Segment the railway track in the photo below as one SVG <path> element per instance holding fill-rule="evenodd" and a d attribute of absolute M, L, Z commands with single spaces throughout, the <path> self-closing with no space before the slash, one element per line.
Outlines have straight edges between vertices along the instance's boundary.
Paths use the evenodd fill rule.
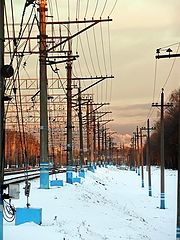
<path fill-rule="evenodd" d="M 6 169 L 4 176 L 4 184 L 6 184 L 19 183 L 25 181 L 27 178 L 27 174 L 28 176 L 28 180 L 32 180 L 40 177 L 40 169 L 38 168 L 34 169 L 30 169 L 27 171 L 23 170 L 25 169 L 17 170 L 11 170 L 7 171 Z M 49 170 L 49 175 L 65 172 L 67 168 L 65 167 L 61 168 L 59 168 L 53 169 L 53 168 Z M 75 170 L 74 168 L 73 170 Z"/>

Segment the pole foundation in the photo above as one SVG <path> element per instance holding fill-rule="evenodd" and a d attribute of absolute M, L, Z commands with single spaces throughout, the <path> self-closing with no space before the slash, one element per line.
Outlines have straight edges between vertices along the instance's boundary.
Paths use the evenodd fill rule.
<path fill-rule="evenodd" d="M 152 196 L 152 189 L 150 185 L 149 188 L 149 196 Z"/>
<path fill-rule="evenodd" d="M 15 223 L 15 225 L 19 225 L 27 222 L 33 222 L 39 225 L 42 223 L 42 209 L 40 208 L 16 208 Z"/>
<path fill-rule="evenodd" d="M 1 199 L 0 202 L 0 240 L 3 240 L 3 203 Z"/>
<path fill-rule="evenodd" d="M 160 200 L 160 209 L 165 209 L 165 193 L 161 193 Z"/>
<path fill-rule="evenodd" d="M 176 229 L 176 240 L 180 240 L 180 226 L 177 226 Z"/>
<path fill-rule="evenodd" d="M 41 163 L 40 164 L 40 189 L 49 189 L 49 163 L 43 162 Z"/>

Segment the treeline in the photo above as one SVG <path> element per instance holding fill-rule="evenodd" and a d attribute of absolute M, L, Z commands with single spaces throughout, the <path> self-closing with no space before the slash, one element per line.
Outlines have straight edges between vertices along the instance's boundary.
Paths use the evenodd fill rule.
<path fill-rule="evenodd" d="M 174 90 L 171 94 L 169 100 L 167 101 L 173 104 L 173 106 L 165 108 L 164 115 L 164 150 L 165 168 L 173 169 L 177 169 L 178 157 L 178 142 L 179 120 L 180 122 L 179 115 L 179 92 L 180 90 Z M 155 125 L 156 128 L 151 135 L 150 140 L 150 154 L 151 164 L 154 165 L 160 165 L 160 135 L 161 137 L 160 128 L 160 120 L 158 120 Z"/>
<path fill-rule="evenodd" d="M 26 132 L 24 134 L 21 132 L 9 129 L 6 129 L 5 132 L 5 168 L 19 168 L 27 166 L 39 166 L 40 162 L 40 144 L 37 138 L 32 134 Z M 65 165 L 66 158 L 66 154 L 62 149 L 61 143 L 59 147 L 53 146 L 49 146 L 48 153 L 48 161 L 56 166 Z"/>
<path fill-rule="evenodd" d="M 13 130 L 7 129 L 5 132 L 5 168 L 7 167 L 11 168 L 12 167 L 24 167 L 26 164 L 34 166 L 39 163 L 38 162 L 38 157 L 40 153 L 40 147 L 38 142 L 35 137 L 31 134 L 25 133 L 25 143 L 22 137 L 22 133 Z"/>

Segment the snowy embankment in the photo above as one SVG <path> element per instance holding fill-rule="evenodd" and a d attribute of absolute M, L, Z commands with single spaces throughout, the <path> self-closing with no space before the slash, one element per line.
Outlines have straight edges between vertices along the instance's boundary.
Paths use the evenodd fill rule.
<path fill-rule="evenodd" d="M 176 171 L 167 170 L 165 173 L 166 193 L 166 210 L 159 209 L 160 200 L 159 199 L 159 173 L 159 168 L 152 168 L 152 197 L 148 197 L 147 178 L 147 173 L 145 170 L 145 187 L 141 188 L 141 177 L 131 171 L 119 170 L 114 167 L 108 168 L 99 168 L 93 173 L 88 171 L 81 184 L 64 184 L 64 186 L 59 188 L 55 187 L 47 190 L 39 189 L 39 180 L 33 180 L 31 186 L 30 203 L 33 208 L 42 208 L 42 225 L 40 226 L 33 223 L 28 223 L 16 226 L 12 223 L 8 223 L 4 222 L 4 240 L 59 240 L 119 240 L 117 239 L 127 240 L 131 239 L 136 240 L 171 240 L 175 239 L 176 219 Z M 24 207 L 26 203 L 26 199 L 24 195 L 23 184 L 21 184 L 21 196 L 19 200 L 13 200 L 14 207 Z M 65 174 L 59 174 L 57 179 L 65 179 Z"/>

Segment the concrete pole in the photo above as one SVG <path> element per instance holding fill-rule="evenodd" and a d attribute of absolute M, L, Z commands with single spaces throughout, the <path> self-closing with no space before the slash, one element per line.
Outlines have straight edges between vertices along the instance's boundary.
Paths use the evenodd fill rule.
<path fill-rule="evenodd" d="M 4 65 L 4 3 L 5 5 L 4 0 L 0 0 L 0 159 L 1 157 L 0 162 L 0 240 L 3 240 L 3 191 L 4 171 L 4 136 L 5 138 L 4 130 L 5 132 L 4 125 L 4 102 L 3 98 L 4 94 L 4 78 L 1 73 L 1 70 Z"/>
<path fill-rule="evenodd" d="M 93 146 L 94 144 L 93 148 L 94 152 L 93 150 L 93 158 L 95 165 L 97 160 L 96 157 L 96 122 L 95 115 L 93 115 Z"/>
<path fill-rule="evenodd" d="M 81 101 L 81 94 L 80 87 L 79 85 L 78 92 L 78 96 L 79 112 L 78 114 L 79 118 L 79 129 L 80 145 L 80 166 L 84 165 L 84 154 L 83 139 L 83 135 L 82 120 L 82 116 Z"/>
<path fill-rule="evenodd" d="M 104 165 L 104 127 L 102 127 L 101 132 L 102 135 L 101 142 L 102 149 L 101 150 L 102 161 L 103 167 Z"/>
<path fill-rule="evenodd" d="M 141 170 L 142 184 L 142 188 L 144 188 L 144 169 L 143 154 L 143 148 L 142 137 L 143 139 L 142 133 L 142 129 L 140 129 L 140 150 L 141 148 L 140 154 L 141 166 Z"/>
<path fill-rule="evenodd" d="M 66 70 L 67 68 L 67 167 L 68 169 L 66 170 L 71 171 L 72 169 L 73 164 L 72 147 L 72 85 L 71 87 L 72 81 L 72 63 L 71 61 L 67 61 Z M 70 59 L 71 53 L 71 43 L 69 40 L 68 44 L 69 44 L 68 56 Z"/>
<path fill-rule="evenodd" d="M 90 125 L 89 110 L 89 102 L 87 102 L 86 119 L 87 117 L 87 164 L 90 165 L 91 154 L 90 143 Z"/>
<path fill-rule="evenodd" d="M 134 158 L 135 162 L 136 174 L 137 172 L 137 165 L 138 167 L 137 162 L 137 136 L 135 132 L 134 133 Z"/>
<path fill-rule="evenodd" d="M 104 147 L 105 145 L 105 150 L 104 148 L 105 154 L 105 163 L 107 166 L 107 157 L 108 159 L 107 154 L 107 132 L 105 127 L 105 135 L 104 133 L 105 140 L 104 145 L 105 143 Z"/>
<path fill-rule="evenodd" d="M 146 149 L 147 153 L 146 151 L 148 170 L 148 184 L 149 192 L 149 196 L 152 196 L 152 192 L 151 179 L 151 168 L 150 153 L 150 129 L 149 118 L 147 121 L 147 147 Z"/>
<path fill-rule="evenodd" d="M 160 180 L 161 185 L 160 190 L 161 191 L 160 198 L 160 209 L 165 209 L 165 187 L 164 170 L 164 92 L 162 91 L 164 91 L 162 88 L 161 97 L 161 111 L 160 128 L 161 133 L 160 150 L 161 167 L 161 176 L 160 178 L 161 182 Z"/>
<path fill-rule="evenodd" d="M 94 158 L 94 143 L 93 139 L 94 141 L 93 130 L 93 116 L 92 111 L 93 113 L 93 108 L 92 101 L 90 101 L 90 160 L 92 167 L 94 163 L 93 164 L 94 160 L 93 162 Z"/>
<path fill-rule="evenodd" d="M 140 160 L 139 147 L 139 130 L 137 125 L 136 137 L 137 141 L 137 158 L 138 172 L 139 177 L 140 175 Z"/>
<path fill-rule="evenodd" d="M 176 240 L 180 240 L 180 88 L 179 90 L 179 120 L 178 118 L 179 123 L 178 136 L 178 174 L 177 189 L 177 217 L 176 232 Z"/>
<path fill-rule="evenodd" d="M 72 53 L 72 43 L 70 39 L 68 42 L 68 58 L 66 66 L 67 74 L 67 153 L 66 157 L 67 167 L 66 178 L 66 182 L 72 184 L 73 172 L 72 173 L 73 160 L 72 135 L 72 61 L 70 60 Z M 70 33 L 69 27 L 68 25 L 68 37 Z"/>
<path fill-rule="evenodd" d="M 101 160 L 100 147 L 100 125 L 99 120 L 97 125 L 98 131 L 98 163 L 100 167 L 101 165 Z"/>
<path fill-rule="evenodd" d="M 40 188 L 43 189 L 48 189 L 49 187 L 49 170 L 48 151 L 48 124 L 47 103 L 47 72 L 46 59 L 47 55 L 46 50 L 46 13 L 47 9 L 46 7 L 47 3 L 46 0 L 39 0 L 39 7 L 38 12 L 39 10 L 40 26 L 40 50 L 39 48 L 40 54 L 40 106 Z"/>

